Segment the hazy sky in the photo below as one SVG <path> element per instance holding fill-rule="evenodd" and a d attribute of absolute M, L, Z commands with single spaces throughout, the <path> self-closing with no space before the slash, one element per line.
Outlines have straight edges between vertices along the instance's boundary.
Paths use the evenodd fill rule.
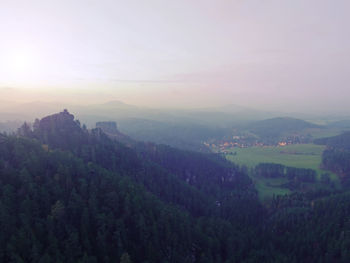
<path fill-rule="evenodd" d="M 350 108 L 347 104 L 350 97 L 350 0 L 205 0 L 128 0 L 122 1 L 110 0 L 0 0 L 0 96 L 2 100 L 17 98 L 24 100 L 38 99 L 57 100 L 72 100 L 78 102 L 98 102 L 117 99 L 134 104 L 161 106 L 205 106 L 234 103 L 234 104 L 277 107 L 286 104 L 289 109 L 303 108 L 307 104 L 317 107 L 336 107 L 340 109 Z"/>

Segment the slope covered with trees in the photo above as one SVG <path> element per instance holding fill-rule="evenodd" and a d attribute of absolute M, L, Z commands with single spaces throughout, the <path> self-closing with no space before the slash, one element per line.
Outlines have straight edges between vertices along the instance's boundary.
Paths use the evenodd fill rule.
<path fill-rule="evenodd" d="M 276 118 L 268 119 L 251 123 L 246 128 L 247 130 L 256 135 L 263 141 L 266 143 L 275 143 L 279 140 L 293 140 L 293 143 L 309 142 L 310 140 L 308 133 L 304 130 L 311 128 L 320 128 L 320 126 L 314 124 L 303 120 L 287 117 L 280 117 Z"/>
<path fill-rule="evenodd" d="M 210 152 L 210 149 L 202 143 L 212 138 L 220 138 L 226 134 L 229 130 L 222 128 L 215 128 L 209 125 L 198 124 L 187 121 L 171 123 L 137 118 L 131 118 L 118 120 L 121 131 L 138 140 L 157 143 L 158 144 L 166 144 L 180 149 L 204 152 Z"/>
<path fill-rule="evenodd" d="M 327 147 L 322 156 L 322 164 L 325 168 L 334 172 L 339 175 L 344 186 L 349 187 L 350 185 L 350 132 L 346 132 L 337 136 L 319 139 L 314 141 L 317 144 L 326 145 Z"/>
<path fill-rule="evenodd" d="M 60 220 L 53 221 L 53 227 L 57 228 L 53 234 L 59 247 L 51 250 L 45 245 L 52 244 L 53 240 L 40 240 L 40 255 L 45 254 L 54 261 L 58 259 L 65 263 L 68 259 L 74 262 L 88 258 L 102 262 L 118 261 L 123 253 L 128 253 L 134 262 L 183 262 L 227 260 L 239 260 L 249 249 L 247 243 L 253 242 L 249 235 L 244 235 L 244 230 L 255 228 L 256 214 L 262 212 L 249 178 L 236 167 L 223 160 L 211 159 L 215 157 L 197 154 L 189 160 L 192 154 L 169 148 L 165 151 L 159 146 L 152 144 L 140 144 L 133 149 L 111 139 L 99 129 L 87 130 L 66 111 L 35 121 L 32 129 L 28 124 L 24 124 L 19 131 L 20 137 L 9 137 L 5 140 L 3 156 L 8 156 L 3 161 L 6 168 L 12 167 L 8 161 L 24 158 L 8 177 L 13 178 L 23 170 L 28 172 L 28 184 L 34 184 L 35 189 L 44 188 L 55 193 L 47 201 L 48 203 L 38 217 L 47 220 L 53 211 L 57 212 Z M 162 156 L 170 160 L 178 158 L 177 167 L 186 171 L 182 173 L 169 166 L 169 162 L 161 161 L 152 154 L 154 150 L 162 152 Z M 79 248 L 73 257 L 60 244 L 67 243 L 73 230 L 74 241 Z M 47 232 L 47 224 L 42 224 L 38 230 L 34 229 L 32 240 L 39 239 L 37 231 Z M 252 203 L 255 208 L 242 210 L 242 199 Z M 34 179 L 38 176 L 44 176 L 48 182 L 44 185 Z M 9 207 L 21 207 L 21 199 L 16 199 Z M 16 190 L 24 183 L 19 180 L 19 185 L 9 183 Z M 16 155 L 11 149 L 17 147 L 23 150 Z M 33 229 L 36 218 L 30 221 L 29 229 Z M 87 224 L 84 229 L 78 225 L 83 221 Z M 97 240 L 100 230 L 104 241 Z M 5 257 L 12 255 L 11 251 L 5 250 Z M 99 246 L 104 248 L 99 251 L 90 248 Z M 31 158 L 36 159 L 39 163 L 34 165 Z M 41 170 L 35 171 L 31 167 L 40 167 Z M 15 251 L 23 259 L 22 253 Z M 31 201 L 41 205 L 38 200 Z M 70 204 L 74 207 L 68 211 Z M 5 241 L 12 238 L 11 234 Z M 208 182 L 206 188 L 203 182 Z M 196 182 L 190 180 L 198 178 Z M 201 173 L 207 169 L 206 174 Z M 88 232 L 86 236 L 82 231 Z"/>
<path fill-rule="evenodd" d="M 350 213 L 348 193 L 323 192 L 276 197 L 268 207 L 263 207 L 258 201 L 255 189 L 245 171 L 217 156 L 183 151 L 169 147 L 147 143 L 137 143 L 127 146 L 98 129 L 88 130 L 66 111 L 36 121 L 33 127 L 25 123 L 15 136 L 0 136 L 0 262 L 7 262 L 311 262 L 348 262 L 350 245 L 349 227 Z"/>

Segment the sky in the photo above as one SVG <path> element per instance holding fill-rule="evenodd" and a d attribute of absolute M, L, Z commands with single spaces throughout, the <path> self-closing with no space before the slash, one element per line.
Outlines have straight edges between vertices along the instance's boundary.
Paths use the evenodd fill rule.
<path fill-rule="evenodd" d="M 10 100 L 29 101 L 33 100 L 66 101 L 77 103 L 97 103 L 112 100 L 119 100 L 132 104 L 159 107 L 205 107 L 232 104 L 268 109 L 309 110 L 320 109 L 349 111 L 350 84 L 350 0 L 175 0 L 130 0 L 126 1 L 112 0 L 0 0 L 0 100 Z"/>

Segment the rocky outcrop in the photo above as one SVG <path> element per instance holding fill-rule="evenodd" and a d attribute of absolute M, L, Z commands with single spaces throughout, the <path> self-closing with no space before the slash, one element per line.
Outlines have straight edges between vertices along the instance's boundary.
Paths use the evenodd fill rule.
<path fill-rule="evenodd" d="M 34 128 L 34 136 L 45 144 L 47 144 L 54 148 L 58 148 L 66 150 L 69 149 L 74 148 L 75 145 L 79 145 L 87 142 L 87 132 L 83 131 L 78 120 L 74 120 L 74 115 L 70 114 L 67 110 L 65 110 L 62 112 L 45 117 L 40 120 L 36 120 L 33 126 Z"/>
<path fill-rule="evenodd" d="M 59 113 L 48 116 L 41 119 L 39 125 L 39 129 L 44 130 L 55 128 L 61 126 L 61 128 L 64 127 L 68 127 L 76 129 L 80 127 L 79 126 L 78 123 L 74 122 L 74 115 L 70 114 L 65 108 L 64 111 Z"/>
<path fill-rule="evenodd" d="M 112 139 L 116 140 L 123 143 L 127 146 L 130 146 L 134 144 L 135 142 L 126 135 L 122 133 L 117 129 L 117 125 L 116 122 L 110 121 L 105 121 L 103 122 L 97 122 L 96 124 L 96 128 L 101 129 L 106 135 Z"/>

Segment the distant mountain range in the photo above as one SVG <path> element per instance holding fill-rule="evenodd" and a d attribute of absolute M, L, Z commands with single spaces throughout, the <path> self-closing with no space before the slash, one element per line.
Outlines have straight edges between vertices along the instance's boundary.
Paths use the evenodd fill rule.
<path fill-rule="evenodd" d="M 182 109 L 161 109 L 141 107 L 127 104 L 117 100 L 104 103 L 87 105 L 72 105 L 56 102 L 42 102 L 38 101 L 29 103 L 18 104 L 14 103 L 12 106 L 8 103 L 4 106 L 0 106 L 0 120 L 3 119 L 0 123 L 0 131 L 15 131 L 19 126 L 22 121 L 32 121 L 35 117 L 43 118 L 43 112 L 53 113 L 65 109 L 76 112 L 76 116 L 82 123 L 86 123 L 88 128 L 95 127 L 95 123 L 101 120 L 117 122 L 119 129 L 133 139 L 170 145 L 182 149 L 200 151 L 207 151 L 207 147 L 204 147 L 203 143 L 211 139 L 215 139 L 228 138 L 232 137 L 232 129 L 238 129 L 242 131 L 247 131 L 261 138 L 270 138 L 270 141 L 274 141 L 283 136 L 285 137 L 296 132 L 300 133 L 307 128 L 320 128 L 322 127 L 303 120 L 289 117 L 278 117 L 278 113 L 264 112 L 233 104 L 214 108 Z M 5 120 L 21 120 L 19 121 L 10 123 Z M 334 124 L 335 125 L 340 125 L 345 122 Z"/>
<path fill-rule="evenodd" d="M 4 121 L 16 119 L 23 121 L 25 120 L 29 121 L 35 118 L 44 116 L 44 112 L 49 113 L 53 113 L 62 110 L 66 108 L 72 111 L 76 112 L 77 117 L 89 126 L 93 127 L 95 123 L 101 119 L 117 120 L 122 119 L 129 118 L 150 119 L 148 120 L 163 121 L 177 123 L 194 123 L 207 125 L 224 126 L 228 126 L 236 122 L 240 122 L 250 120 L 257 120 L 271 117 L 271 114 L 246 108 L 241 106 L 231 105 L 220 108 L 177 109 L 173 108 L 154 108 L 142 107 L 126 104 L 120 101 L 115 100 L 108 102 L 99 104 L 83 105 L 54 102 L 48 102 L 36 101 L 28 103 L 14 103 L 8 102 L 0 106 L 0 121 Z"/>

